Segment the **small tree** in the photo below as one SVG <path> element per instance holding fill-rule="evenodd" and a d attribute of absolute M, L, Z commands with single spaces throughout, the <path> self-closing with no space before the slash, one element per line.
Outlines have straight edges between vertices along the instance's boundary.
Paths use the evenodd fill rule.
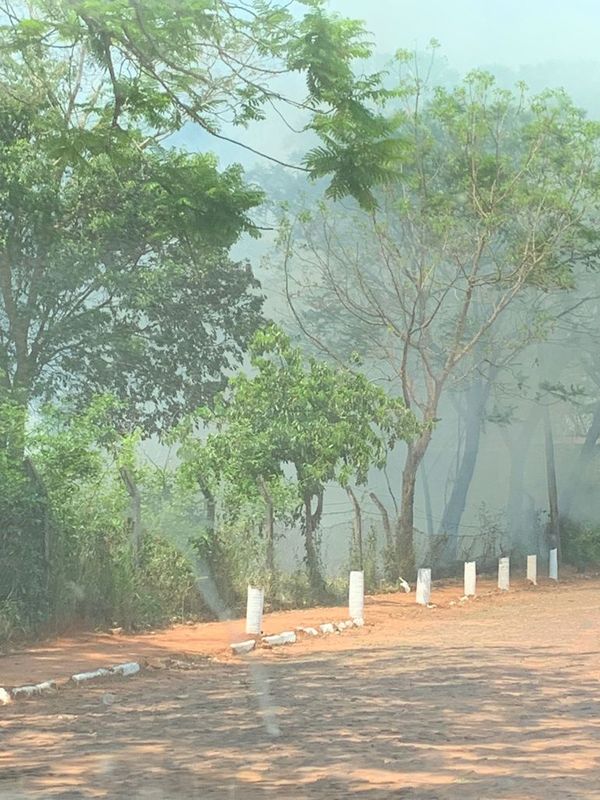
<path fill-rule="evenodd" d="M 212 412 L 203 412 L 204 419 L 217 426 L 217 432 L 209 434 L 206 443 L 197 450 L 193 468 L 216 481 L 225 478 L 248 494 L 260 493 L 269 507 L 269 486 L 280 484 L 291 471 L 295 484 L 297 505 L 304 536 L 306 565 L 311 586 L 319 592 L 323 587 L 316 536 L 323 511 L 325 486 L 332 481 L 346 487 L 352 478 L 358 484 L 365 484 L 371 466 L 383 467 L 389 452 L 398 440 L 408 440 L 420 430 L 415 418 L 400 398 L 391 398 L 363 375 L 340 369 L 313 358 L 305 360 L 300 349 L 292 347 L 289 338 L 278 327 L 272 326 L 255 334 L 250 350 L 254 376 L 240 374 L 231 380 L 228 390 Z"/>

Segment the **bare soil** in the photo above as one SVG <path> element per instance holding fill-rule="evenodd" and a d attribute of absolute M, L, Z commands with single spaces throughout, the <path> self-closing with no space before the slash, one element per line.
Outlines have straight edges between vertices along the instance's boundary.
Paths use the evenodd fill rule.
<path fill-rule="evenodd" d="M 301 641 L 297 645 L 259 651 L 239 660 L 228 654 L 229 641 L 241 639 L 242 622 L 182 627 L 138 637 L 86 636 L 60 640 L 0 659 L 0 686 L 46 679 L 122 661 L 185 654 L 189 663 L 166 669 L 147 668 L 141 676 L 103 682 L 0 708 L 0 798 L 110 798 L 115 800 L 201 798 L 356 798 L 423 800 L 583 800 L 600 797 L 600 581 L 573 579 L 529 589 L 516 583 L 510 593 L 498 593 L 491 582 L 479 582 L 479 598 L 459 605 L 460 586 L 434 587 L 432 610 L 414 606 L 414 594 L 368 597 L 365 628 Z M 267 616 L 264 627 L 268 633 L 346 618 L 346 609 L 314 609 Z"/>

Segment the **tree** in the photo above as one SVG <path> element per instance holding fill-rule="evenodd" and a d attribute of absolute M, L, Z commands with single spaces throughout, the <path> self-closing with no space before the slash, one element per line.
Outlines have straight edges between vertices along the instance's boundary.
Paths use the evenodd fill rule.
<path fill-rule="evenodd" d="M 251 364 L 255 372 L 251 377 L 242 373 L 232 378 L 225 394 L 212 412 L 203 411 L 204 419 L 217 427 L 217 432 L 209 434 L 204 444 L 198 446 L 189 467 L 204 478 L 212 474 L 214 482 L 224 478 L 250 496 L 284 481 L 291 467 L 305 542 L 306 564 L 311 585 L 317 592 L 323 589 L 316 536 L 322 514 L 325 485 L 334 480 L 346 488 L 351 480 L 364 485 L 371 466 L 384 466 L 388 451 L 399 440 L 407 440 L 419 430 L 415 420 L 400 398 L 391 398 L 362 375 L 335 368 L 325 362 L 314 359 L 305 360 L 300 349 L 292 347 L 288 338 L 280 329 L 272 326 L 255 334 L 250 348 Z"/>
<path fill-rule="evenodd" d="M 450 494 L 443 511 L 438 533 L 448 537 L 446 555 L 452 560 L 457 557 L 458 540 L 461 520 L 464 512 L 469 488 L 475 471 L 482 428 L 485 418 L 485 410 L 495 376 L 476 374 L 466 387 L 464 402 L 464 416 L 465 438 L 460 460 Z"/>
<path fill-rule="evenodd" d="M 361 23 L 325 13 L 325 0 L 300 0 L 290 3 L 273 0 L 177 0 L 167 3 L 162 0 L 78 0 L 68 3 L 40 0 L 24 5 L 6 1 L 0 10 L 0 87 L 21 104 L 37 103 L 41 95 L 66 122 L 67 133 L 62 144 L 80 149 L 81 141 L 106 138 L 106 130 L 144 129 L 148 141 L 169 135 L 191 122 L 207 135 L 232 142 L 281 164 L 280 160 L 241 141 L 235 130 L 265 118 L 267 113 L 283 115 L 293 109 L 301 125 L 320 137 L 324 146 L 311 149 L 297 167 L 315 176 L 332 175 L 330 191 L 335 197 L 353 193 L 366 205 L 372 204 L 371 185 L 391 170 L 399 148 L 387 135 L 390 123 L 379 107 L 390 95 L 382 86 L 382 74 L 363 75 L 355 68 L 357 60 L 369 58 L 372 48 Z M 307 94 L 296 97 L 285 92 L 285 77 L 294 74 L 304 77 Z"/>
<path fill-rule="evenodd" d="M 139 149 L 139 136 L 113 134 L 109 150 L 81 150 L 73 160 L 58 157 L 54 147 L 60 142 L 61 124 L 50 108 L 40 115 L 5 98 L 0 101 L 0 299 L 0 384 L 6 395 L 24 407 L 36 399 L 78 397 L 84 407 L 94 395 L 110 392 L 122 401 L 119 414 L 144 427 L 146 433 L 164 430 L 186 412 L 209 400 L 224 384 L 225 372 L 238 362 L 250 336 L 261 322 L 262 299 L 248 263 L 233 263 L 226 251 L 242 232 L 255 233 L 248 214 L 261 198 L 258 190 L 245 186 L 236 166 L 219 173 L 212 156 L 188 155 L 156 147 Z"/>
<path fill-rule="evenodd" d="M 310 218 L 300 217 L 283 230 L 286 271 L 302 284 L 302 296 L 326 306 L 349 326 L 359 322 L 371 342 L 367 357 L 384 366 L 388 378 L 398 383 L 407 408 L 419 411 L 422 432 L 409 442 L 402 477 L 402 497 L 396 532 L 398 567 L 404 575 L 413 565 L 413 511 L 417 473 L 432 437 L 442 393 L 517 298 L 534 296 L 536 291 L 571 285 L 578 258 L 594 247 L 594 217 L 597 205 L 599 127 L 588 121 L 561 91 L 530 98 L 524 88 L 516 94 L 498 89 L 489 75 L 475 71 L 455 90 L 436 89 L 430 97 L 424 97 L 421 84 L 403 86 L 408 107 L 396 131 L 405 148 L 400 179 L 383 187 L 378 195 L 379 207 L 370 214 L 347 207 L 341 215 L 324 207 Z M 307 327 L 306 320 L 288 291 L 298 322 L 314 343 L 334 355 L 334 348 Z"/>

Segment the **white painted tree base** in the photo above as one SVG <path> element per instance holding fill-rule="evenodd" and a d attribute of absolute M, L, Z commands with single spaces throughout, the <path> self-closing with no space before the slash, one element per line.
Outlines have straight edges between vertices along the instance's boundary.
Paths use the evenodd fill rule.
<path fill-rule="evenodd" d="M 431 569 L 427 568 L 418 569 L 416 593 L 416 603 L 420 605 L 427 606 L 429 605 L 431 590 Z"/>
<path fill-rule="evenodd" d="M 349 581 L 349 615 L 351 619 L 355 618 L 359 619 L 364 617 L 364 573 L 361 571 L 351 571 Z"/>
<path fill-rule="evenodd" d="M 503 591 L 508 591 L 510 587 L 510 561 L 509 557 L 499 558 L 498 569 L 498 588 Z"/>
<path fill-rule="evenodd" d="M 264 608 L 264 589 L 255 587 L 248 586 L 247 593 L 246 626 L 246 634 L 260 635 L 262 631 L 262 620 Z"/>
<path fill-rule="evenodd" d="M 527 555 L 527 580 L 531 582 L 533 585 L 537 585 L 537 555 Z"/>
<path fill-rule="evenodd" d="M 476 561 L 464 562 L 464 597 L 472 597 L 476 595 Z"/>
<path fill-rule="evenodd" d="M 558 581 L 558 553 L 557 548 L 550 550 L 549 565 L 549 578 L 552 580 Z"/>

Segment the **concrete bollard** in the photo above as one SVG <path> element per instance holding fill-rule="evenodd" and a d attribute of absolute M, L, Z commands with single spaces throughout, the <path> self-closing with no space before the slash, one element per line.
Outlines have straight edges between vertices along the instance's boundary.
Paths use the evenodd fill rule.
<path fill-rule="evenodd" d="M 476 561 L 464 562 L 464 596 L 471 597 L 476 595 Z"/>
<path fill-rule="evenodd" d="M 264 589 L 248 586 L 247 595 L 246 630 L 246 634 L 256 635 L 260 635 L 262 628 L 262 620 L 264 605 Z"/>
<path fill-rule="evenodd" d="M 351 571 L 349 582 L 349 615 L 351 619 L 363 619 L 364 615 L 364 571 Z"/>
<path fill-rule="evenodd" d="M 527 580 L 531 582 L 533 585 L 537 585 L 537 555 L 527 555 Z"/>
<path fill-rule="evenodd" d="M 416 593 L 416 603 L 425 606 L 429 605 L 431 590 L 431 569 L 427 568 L 420 568 L 418 571 Z"/>
<path fill-rule="evenodd" d="M 553 580 L 558 581 L 558 552 L 556 548 L 550 550 L 549 561 L 549 578 Z"/>
<path fill-rule="evenodd" d="M 509 557 L 499 558 L 498 569 L 498 588 L 504 591 L 508 591 L 510 587 L 510 561 Z"/>

